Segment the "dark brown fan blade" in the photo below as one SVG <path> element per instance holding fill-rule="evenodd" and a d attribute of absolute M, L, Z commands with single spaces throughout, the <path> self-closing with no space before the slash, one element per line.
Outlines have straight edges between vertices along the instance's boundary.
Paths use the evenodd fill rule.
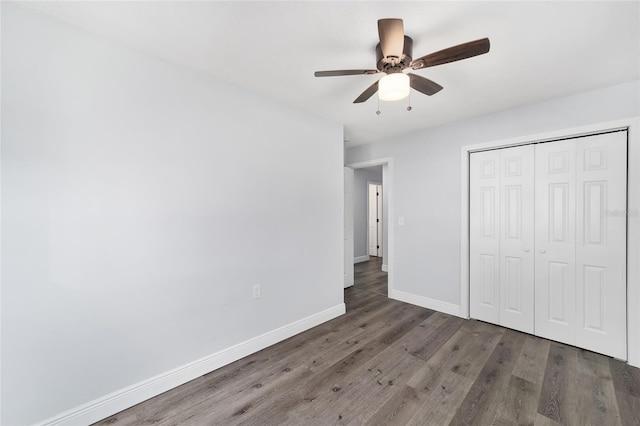
<path fill-rule="evenodd" d="M 438 92 L 444 88 L 436 83 L 430 80 L 412 73 L 408 73 L 410 80 L 410 86 L 414 89 L 422 93 L 430 96 Z"/>
<path fill-rule="evenodd" d="M 378 81 L 377 81 L 370 86 L 355 99 L 353 103 L 361 103 L 366 101 L 367 100 L 374 94 L 378 91 Z"/>
<path fill-rule="evenodd" d="M 473 41 L 454 46 L 419 58 L 411 62 L 410 67 L 414 69 L 418 69 L 435 66 L 464 59 L 483 54 L 488 52 L 490 48 L 490 43 L 488 38 L 485 38 Z"/>
<path fill-rule="evenodd" d="M 361 69 L 363 70 L 342 70 L 320 71 L 316 71 L 314 74 L 315 77 L 325 77 L 338 76 L 357 75 L 361 75 L 374 74 L 380 72 L 377 70 L 367 70 Z"/>
<path fill-rule="evenodd" d="M 380 43 L 380 47 L 384 57 L 386 58 L 391 57 L 400 59 L 402 57 L 404 45 L 404 32 L 403 21 L 400 19 L 380 19 L 378 22 L 378 27 Z"/>

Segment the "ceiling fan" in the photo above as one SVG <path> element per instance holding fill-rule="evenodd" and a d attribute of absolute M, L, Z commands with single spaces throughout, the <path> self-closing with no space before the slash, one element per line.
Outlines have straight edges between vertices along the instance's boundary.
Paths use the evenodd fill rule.
<path fill-rule="evenodd" d="M 387 74 L 371 85 L 355 99 L 353 103 L 361 103 L 367 100 L 378 90 L 380 99 L 389 101 L 402 99 L 408 95 L 411 88 L 430 96 L 442 90 L 442 86 L 424 77 L 411 73 L 404 74 L 404 69 L 418 70 L 460 60 L 487 53 L 490 48 L 490 43 L 488 38 L 481 39 L 461 44 L 426 55 L 414 60 L 412 56 L 413 40 L 404 34 L 403 19 L 381 19 L 377 21 L 380 42 L 376 45 L 376 69 L 336 70 L 314 72 L 315 77 L 324 77 L 383 73 Z"/>

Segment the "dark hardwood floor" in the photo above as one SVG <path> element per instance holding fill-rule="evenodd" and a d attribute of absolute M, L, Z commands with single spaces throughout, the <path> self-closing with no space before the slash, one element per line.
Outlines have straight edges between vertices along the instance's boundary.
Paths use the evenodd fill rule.
<path fill-rule="evenodd" d="M 370 260 L 366 262 L 361 262 L 354 265 L 354 287 L 387 296 L 388 292 L 387 273 L 382 271 L 382 257 L 370 257 Z"/>
<path fill-rule="evenodd" d="M 359 282 L 375 276 L 363 270 L 357 273 L 357 285 L 345 291 L 347 314 L 217 370 L 97 423 L 101 425 L 327 425 L 526 425 L 640 425 L 640 370 L 608 357 L 474 320 L 466 320 L 392 300 L 374 291 L 375 283 Z"/>

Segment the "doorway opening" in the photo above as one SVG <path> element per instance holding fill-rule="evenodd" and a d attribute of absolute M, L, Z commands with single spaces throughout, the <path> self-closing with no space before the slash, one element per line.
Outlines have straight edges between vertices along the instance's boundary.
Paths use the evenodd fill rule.
<path fill-rule="evenodd" d="M 347 165 L 354 170 L 352 193 L 353 243 L 354 282 L 353 289 L 376 293 L 388 297 L 392 292 L 392 271 L 391 266 L 392 244 L 392 231 L 388 225 L 391 214 L 391 201 L 390 160 L 389 159 Z"/>
<path fill-rule="evenodd" d="M 362 260 L 354 265 L 354 286 L 359 289 L 388 296 L 388 276 L 384 262 L 384 246 L 386 242 L 383 226 L 385 217 L 384 212 L 382 174 L 382 166 L 373 166 L 373 167 L 356 170 L 354 181 L 354 197 L 366 195 L 366 256 L 359 256 L 357 250 L 362 244 L 354 244 L 354 259 Z M 357 229 L 357 224 L 362 224 L 362 220 L 355 215 L 362 215 L 362 209 L 354 209 L 354 225 Z M 360 181 L 366 178 L 380 178 L 375 181 L 367 180 L 365 191 L 358 191 L 358 186 L 362 186 Z M 355 236 L 361 238 L 362 232 L 356 229 Z M 355 202 L 362 201 L 356 199 Z"/>
<path fill-rule="evenodd" d="M 367 261 L 358 263 L 354 265 L 354 289 L 364 290 L 386 296 L 388 296 L 388 273 L 382 270 L 382 257 L 372 257 Z"/>

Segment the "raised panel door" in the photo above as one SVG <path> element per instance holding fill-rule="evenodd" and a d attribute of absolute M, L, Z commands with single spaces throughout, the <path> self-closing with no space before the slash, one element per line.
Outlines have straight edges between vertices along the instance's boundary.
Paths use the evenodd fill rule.
<path fill-rule="evenodd" d="M 575 252 L 575 200 L 576 178 L 576 143 L 574 139 L 535 145 L 535 334 L 547 338 L 571 344 L 575 344 L 575 299 L 576 295 Z"/>
<path fill-rule="evenodd" d="M 500 190 L 499 186 L 500 172 L 500 151 L 485 151 L 487 152 L 472 153 L 470 157 L 470 286 L 470 317 L 493 323 L 499 324 L 500 316 L 500 224 L 499 220 L 500 208 Z"/>
<path fill-rule="evenodd" d="M 534 145 L 528 145 L 499 150 L 501 163 L 500 190 L 500 325 L 529 333 L 534 333 Z"/>
<path fill-rule="evenodd" d="M 576 228 L 576 345 L 588 349 L 626 360 L 626 178 L 626 132 L 616 132 L 577 139 L 576 201 L 577 205 Z"/>

